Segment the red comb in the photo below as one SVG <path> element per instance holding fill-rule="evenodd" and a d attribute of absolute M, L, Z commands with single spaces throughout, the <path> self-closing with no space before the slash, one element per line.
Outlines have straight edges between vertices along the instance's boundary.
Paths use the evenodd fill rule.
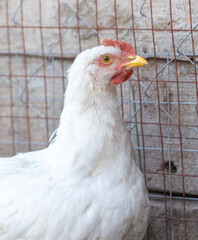
<path fill-rule="evenodd" d="M 130 44 L 123 41 L 119 42 L 116 38 L 115 40 L 109 39 L 108 39 L 105 38 L 101 40 L 101 44 L 105 46 L 111 46 L 116 47 L 116 46 L 120 48 L 123 51 L 130 53 L 132 55 L 136 55 L 136 54 L 133 48 Z"/>
<path fill-rule="evenodd" d="M 105 46 L 112 46 L 117 47 L 115 46 L 120 47 L 120 43 L 116 38 L 115 40 L 109 39 L 104 38 L 104 39 L 101 40 L 101 44 Z"/>

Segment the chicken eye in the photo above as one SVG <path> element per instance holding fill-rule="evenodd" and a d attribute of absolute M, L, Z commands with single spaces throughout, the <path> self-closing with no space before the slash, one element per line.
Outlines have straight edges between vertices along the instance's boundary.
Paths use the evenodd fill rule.
<path fill-rule="evenodd" d="M 101 58 L 103 63 L 108 64 L 112 63 L 113 60 L 111 56 L 105 55 L 106 56 L 102 56 L 102 58 Z"/>

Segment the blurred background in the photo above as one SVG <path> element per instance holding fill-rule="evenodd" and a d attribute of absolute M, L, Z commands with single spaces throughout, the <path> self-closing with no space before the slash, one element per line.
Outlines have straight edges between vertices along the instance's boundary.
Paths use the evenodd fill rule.
<path fill-rule="evenodd" d="M 149 190 L 152 208 L 149 227 L 145 239 L 198 240 L 198 153 L 198 115 L 197 111 L 198 91 L 197 73 L 198 47 L 198 0 L 57 0 L 0 0 L 0 157 L 10 156 L 16 153 L 40 149 L 48 146 L 48 140 L 59 124 L 59 117 L 62 110 L 64 93 L 67 87 L 67 70 L 79 52 L 98 45 L 103 37 L 128 41 L 135 49 L 137 54 L 147 59 L 149 63 L 146 67 L 134 70 L 134 74 L 129 81 L 118 87 L 120 103 L 124 120 L 133 142 L 137 161 L 144 175 Z"/>

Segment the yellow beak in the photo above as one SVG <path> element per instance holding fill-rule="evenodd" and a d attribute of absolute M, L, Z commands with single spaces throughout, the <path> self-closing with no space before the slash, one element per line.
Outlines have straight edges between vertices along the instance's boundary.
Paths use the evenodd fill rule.
<path fill-rule="evenodd" d="M 148 62 L 143 58 L 137 55 L 133 56 L 128 56 L 128 60 L 132 60 L 129 62 L 125 63 L 118 68 L 120 68 L 125 66 L 127 71 L 129 69 L 130 69 L 134 67 L 138 67 L 143 66 L 148 64 Z"/>

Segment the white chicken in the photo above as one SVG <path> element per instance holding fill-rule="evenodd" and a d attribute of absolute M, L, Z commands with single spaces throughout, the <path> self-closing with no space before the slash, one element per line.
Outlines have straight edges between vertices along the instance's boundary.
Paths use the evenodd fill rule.
<path fill-rule="evenodd" d="M 120 114 L 120 109 L 117 99 L 116 84 L 122 83 L 132 75 L 132 67 L 147 65 L 147 61 L 136 55 L 130 44 L 109 39 L 102 39 L 102 45 L 85 51 L 78 55 L 68 73 L 68 85 L 65 97 L 65 103 L 55 141 L 46 149 L 17 155 L 10 158 L 0 158 L 0 240 L 115 240 L 138 240 L 143 239 L 147 226 L 149 211 L 149 205 L 148 194 L 143 177 L 134 160 L 130 137 L 125 127 Z"/>

